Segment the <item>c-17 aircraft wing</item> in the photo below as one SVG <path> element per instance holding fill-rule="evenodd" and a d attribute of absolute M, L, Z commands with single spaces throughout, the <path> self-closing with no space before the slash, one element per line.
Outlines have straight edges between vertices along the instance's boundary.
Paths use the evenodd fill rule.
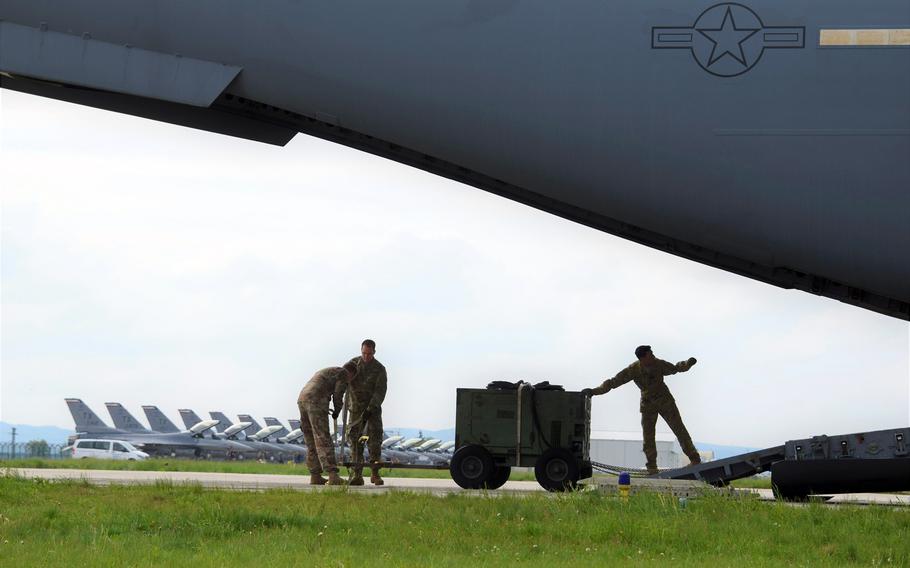
<path fill-rule="evenodd" d="M 767 0 L 762 2 L 568 2 L 384 1 L 252 3 L 247 0 L 195 0 L 191 5 L 167 0 L 0 0 L 0 85 L 5 88 L 276 144 L 303 132 L 435 173 L 653 248 L 777 286 L 800 289 L 896 317 L 910 320 L 910 227 L 905 216 L 910 207 L 910 77 L 910 19 L 906 0 L 830 0 L 824 3 Z"/>

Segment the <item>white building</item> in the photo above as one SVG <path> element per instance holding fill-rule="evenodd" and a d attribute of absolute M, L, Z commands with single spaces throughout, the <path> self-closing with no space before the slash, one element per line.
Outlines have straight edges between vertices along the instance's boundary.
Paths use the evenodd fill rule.
<path fill-rule="evenodd" d="M 625 432 L 592 430 L 590 441 L 590 459 L 595 462 L 632 469 L 645 469 L 645 458 L 642 448 L 643 443 L 641 432 Z M 673 433 L 656 432 L 657 464 L 658 469 L 669 469 L 681 467 L 688 465 L 689 461 L 682 451 Z M 710 461 L 713 457 L 713 452 L 700 452 L 703 461 Z"/>

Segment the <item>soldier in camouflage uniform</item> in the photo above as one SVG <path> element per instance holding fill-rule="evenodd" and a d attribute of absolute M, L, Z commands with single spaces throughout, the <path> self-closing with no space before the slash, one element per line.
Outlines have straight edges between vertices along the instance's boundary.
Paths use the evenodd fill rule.
<path fill-rule="evenodd" d="M 349 480 L 349 485 L 363 485 L 363 445 L 361 438 L 365 431 L 368 437 L 368 446 L 372 470 L 371 481 L 374 485 L 384 485 L 383 481 L 379 474 L 379 463 L 381 459 L 381 447 L 383 432 L 381 408 L 387 389 L 387 377 L 385 368 L 375 357 L 375 341 L 368 339 L 362 342 L 360 357 L 355 357 L 350 362 L 357 366 L 357 373 L 348 385 L 349 407 L 351 419 L 347 434 L 352 450 L 352 474 Z"/>
<path fill-rule="evenodd" d="M 307 448 L 306 461 L 311 474 L 310 483 L 314 485 L 343 485 L 344 481 L 339 475 L 335 455 L 335 447 L 329 431 L 329 402 L 332 398 L 335 413 L 339 412 L 343 404 L 343 387 L 357 372 L 356 366 L 347 362 L 343 367 L 331 367 L 320 370 L 310 379 L 300 392 L 298 399 L 298 406 L 300 413 L 301 428 Z M 329 475 L 328 481 L 320 475 L 325 470 Z"/>
<path fill-rule="evenodd" d="M 658 415 L 662 416 L 677 438 L 683 451 L 693 464 L 701 463 L 700 457 L 682 420 L 675 401 L 664 381 L 665 376 L 687 371 L 698 361 L 694 358 L 674 364 L 655 358 L 650 346 L 640 346 L 634 351 L 638 360 L 619 372 L 614 378 L 606 380 L 598 387 L 591 389 L 584 389 L 582 393 L 590 396 L 604 394 L 633 380 L 641 391 L 640 411 L 642 415 L 643 449 L 646 459 L 646 467 L 649 473 L 653 474 L 657 473 L 657 452 L 655 438 L 655 428 Z"/>

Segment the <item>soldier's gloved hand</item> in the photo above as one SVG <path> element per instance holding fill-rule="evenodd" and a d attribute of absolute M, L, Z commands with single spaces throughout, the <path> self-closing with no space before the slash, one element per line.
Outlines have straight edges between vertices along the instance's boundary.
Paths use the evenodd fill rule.
<path fill-rule="evenodd" d="M 332 412 L 332 416 L 334 420 L 337 420 L 341 413 L 342 407 L 337 407 L 339 408 L 335 408 Z"/>
<path fill-rule="evenodd" d="M 697 363 L 697 359 L 693 357 L 690 357 L 687 361 L 687 363 L 689 367 L 693 366 Z"/>
<path fill-rule="evenodd" d="M 581 390 L 581 394 L 586 397 L 591 397 L 592 395 L 592 389 L 588 388 L 586 388 Z"/>

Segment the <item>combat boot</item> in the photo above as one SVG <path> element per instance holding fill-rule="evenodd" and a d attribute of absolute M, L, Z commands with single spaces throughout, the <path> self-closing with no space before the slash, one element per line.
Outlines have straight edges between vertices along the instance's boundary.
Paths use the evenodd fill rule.
<path fill-rule="evenodd" d="M 328 481 L 322 477 L 320 473 L 311 473 L 310 480 L 310 485 L 325 485 Z"/>
<path fill-rule="evenodd" d="M 380 477 L 379 473 L 380 467 L 372 467 L 371 480 L 371 484 L 379 486 L 384 485 L 384 480 Z"/>
<path fill-rule="evenodd" d="M 329 476 L 328 480 L 327 485 L 344 485 L 346 484 L 345 480 L 341 478 L 337 472 L 333 471 L 329 472 Z"/>
<path fill-rule="evenodd" d="M 351 470 L 351 476 L 348 481 L 348 485 L 353 486 L 364 486 L 364 480 L 362 476 L 362 468 L 355 468 Z"/>
<path fill-rule="evenodd" d="M 656 475 L 659 473 L 659 469 L 654 465 L 647 464 L 649 465 L 646 465 L 647 474 L 650 475 Z"/>

